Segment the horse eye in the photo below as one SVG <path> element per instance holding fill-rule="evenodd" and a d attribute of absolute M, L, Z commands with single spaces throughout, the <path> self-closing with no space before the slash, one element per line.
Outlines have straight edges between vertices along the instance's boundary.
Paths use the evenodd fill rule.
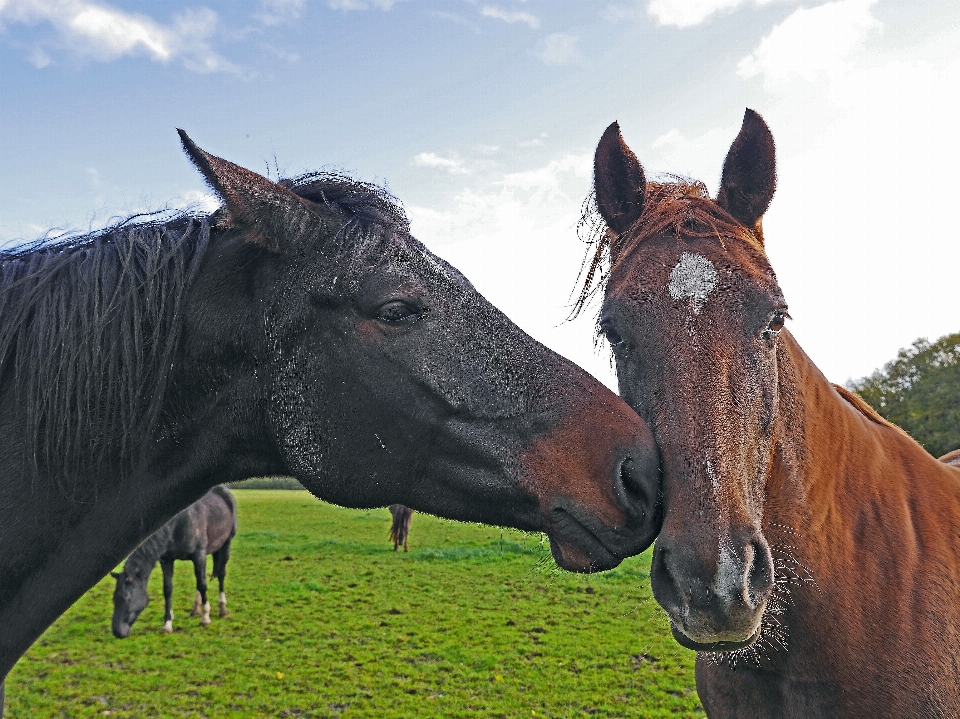
<path fill-rule="evenodd" d="M 389 302 L 379 308 L 376 316 L 378 320 L 390 324 L 401 324 L 413 322 L 421 317 L 424 311 L 414 307 L 403 301 L 398 300 Z"/>
<path fill-rule="evenodd" d="M 617 347 L 623 344 L 624 341 L 622 337 L 611 325 L 605 323 L 601 325 L 601 330 L 611 347 Z"/>
<path fill-rule="evenodd" d="M 766 330 L 767 334 L 776 335 L 784 328 L 786 315 L 782 312 L 776 312 L 770 321 Z"/>

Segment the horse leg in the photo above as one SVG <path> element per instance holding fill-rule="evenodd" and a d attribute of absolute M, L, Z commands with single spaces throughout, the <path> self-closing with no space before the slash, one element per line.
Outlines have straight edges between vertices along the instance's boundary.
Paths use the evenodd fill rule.
<path fill-rule="evenodd" d="M 196 554 L 193 558 L 197 588 L 202 604 L 201 626 L 206 626 L 211 623 L 210 614 L 210 605 L 207 598 L 206 561 L 206 553 L 201 551 Z"/>
<path fill-rule="evenodd" d="M 227 617 L 227 602 L 224 590 L 224 586 L 226 570 L 226 566 L 230 553 L 230 540 L 228 540 L 222 548 L 213 554 L 214 563 L 213 576 L 217 577 L 219 584 L 220 595 L 219 596 L 219 606 L 220 618 Z"/>
<path fill-rule="evenodd" d="M 190 614 L 191 617 L 198 617 L 201 615 L 202 607 L 202 601 L 200 593 L 198 589 L 195 594 L 195 599 L 193 607 Z"/>
<path fill-rule="evenodd" d="M 160 560 L 163 577 L 163 586 L 165 606 L 165 622 L 163 628 L 166 633 L 170 634 L 174 631 L 172 623 L 174 617 L 172 607 L 173 579 L 173 574 L 174 564 L 172 560 Z"/>

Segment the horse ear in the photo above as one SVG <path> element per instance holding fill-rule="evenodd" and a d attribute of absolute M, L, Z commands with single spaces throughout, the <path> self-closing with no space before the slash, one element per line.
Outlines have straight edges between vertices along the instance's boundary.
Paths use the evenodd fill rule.
<path fill-rule="evenodd" d="M 599 211 L 610 229 L 621 235 L 634 224 L 642 213 L 645 197 L 645 178 L 643 169 L 636 157 L 623 140 L 618 123 L 614 121 L 604 132 L 597 147 L 594 161 L 596 202 Z"/>
<path fill-rule="evenodd" d="M 762 242 L 761 219 L 770 204 L 776 188 L 776 168 L 774 139 L 768 127 L 759 114 L 748 108 L 745 112 L 741 129 L 729 150 L 724 163 L 717 203 L 737 220 L 747 227 L 753 229 Z"/>
<path fill-rule="evenodd" d="M 318 225 L 319 217 L 309 207 L 304 200 L 289 190 L 247 169 L 203 151 L 190 139 L 184 131 L 177 128 L 185 152 L 204 177 L 213 190 L 224 200 L 232 219 L 252 230 L 251 241 L 261 244 L 274 251 L 282 251 L 284 247 L 296 243 Z"/>

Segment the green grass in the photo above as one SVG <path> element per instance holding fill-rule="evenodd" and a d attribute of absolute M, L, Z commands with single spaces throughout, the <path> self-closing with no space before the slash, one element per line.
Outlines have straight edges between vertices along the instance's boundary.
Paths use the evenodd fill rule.
<path fill-rule="evenodd" d="M 110 635 L 112 579 L 103 580 L 52 626 L 8 676 L 6 718 L 82 717 L 556 717 L 703 717 L 693 684 L 694 653 L 677 646 L 649 589 L 649 552 L 603 574 L 584 576 L 558 571 L 539 536 L 414 515 L 410 554 L 394 553 L 388 541 L 388 511 L 350 511 L 323 504 L 305 492 L 239 490 L 240 530 L 228 569 L 227 588 L 230 616 L 204 628 L 188 616 L 194 592 L 191 564 L 178 562 L 175 583 L 175 633 L 163 634 L 160 569 L 150 578 L 151 602 L 125 641 Z"/>

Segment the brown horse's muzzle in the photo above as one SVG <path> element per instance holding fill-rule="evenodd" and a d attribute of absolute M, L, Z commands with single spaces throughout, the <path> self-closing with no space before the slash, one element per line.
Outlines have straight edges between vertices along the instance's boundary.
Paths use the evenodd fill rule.
<path fill-rule="evenodd" d="M 774 585 L 773 561 L 769 545 L 760 531 L 745 526 L 742 531 L 712 535 L 720 537 L 719 546 L 702 547 L 692 538 L 684 538 L 665 533 L 658 539 L 651 568 L 651 582 L 655 598 L 668 613 L 675 639 L 683 646 L 700 651 L 728 651 L 751 645 L 760 637 L 763 614 Z"/>
<path fill-rule="evenodd" d="M 558 565 L 570 571 L 593 572 L 614 568 L 626 557 L 640 553 L 652 543 L 661 526 L 659 454 L 649 428 L 622 400 L 604 390 L 608 397 L 600 399 L 595 395 L 587 402 L 572 408 L 552 430 L 537 440 L 524 454 L 523 466 L 526 483 L 538 500 L 554 558 Z"/>

